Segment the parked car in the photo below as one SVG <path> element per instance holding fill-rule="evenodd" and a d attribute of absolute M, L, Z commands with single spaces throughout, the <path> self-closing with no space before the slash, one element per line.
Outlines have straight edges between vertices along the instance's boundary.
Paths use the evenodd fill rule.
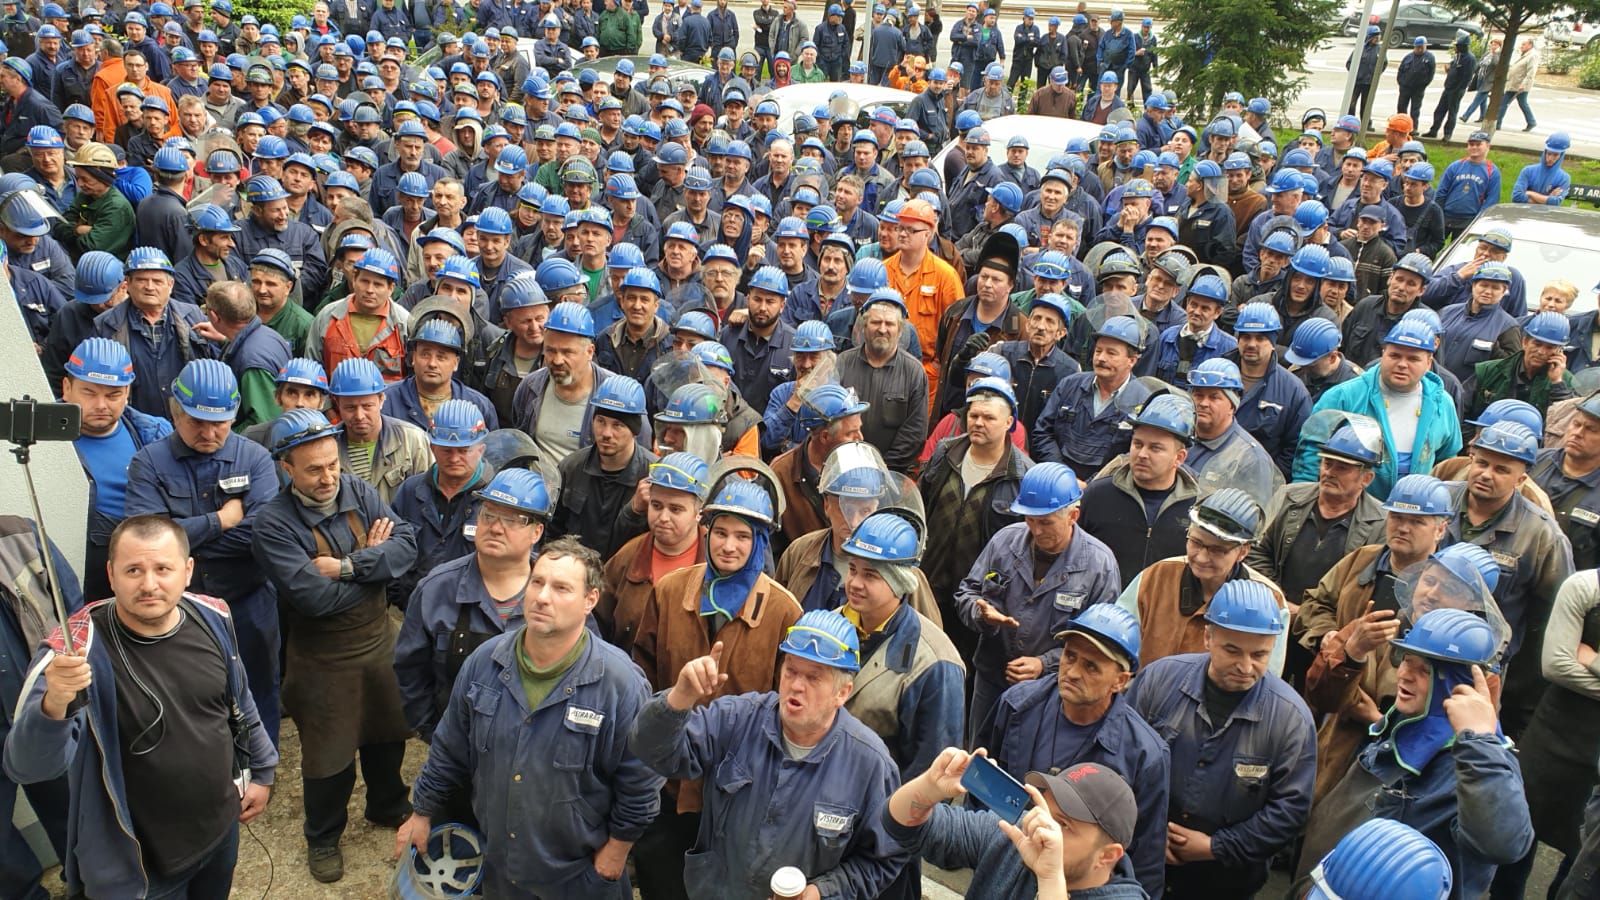
<path fill-rule="evenodd" d="M 818 83 L 793 84 L 774 90 L 764 96 L 779 105 L 778 129 L 787 134 L 793 134 L 792 124 L 795 115 L 800 112 L 811 113 L 816 107 L 828 104 L 830 95 L 837 91 L 844 92 L 859 110 L 886 105 L 895 110 L 897 115 L 903 116 L 916 95 L 912 92 L 876 85 L 861 85 L 822 82 Z"/>
<path fill-rule="evenodd" d="M 1543 286 L 1559 277 L 1574 281 L 1580 286 L 1579 296 L 1568 312 L 1574 314 L 1596 309 L 1596 293 L 1589 289 L 1596 272 L 1600 272 L 1600 212 L 1572 207 L 1501 203 L 1486 209 L 1471 223 L 1458 240 L 1445 249 L 1435 263 L 1435 268 L 1467 261 L 1472 257 L 1476 237 L 1493 228 L 1505 228 L 1515 237 L 1507 262 L 1520 271 L 1526 282 L 1530 308 L 1537 304 L 1537 298 Z"/>
<path fill-rule="evenodd" d="M 1431 47 L 1451 47 L 1458 32 L 1465 32 L 1475 39 L 1482 36 L 1484 30 L 1475 23 L 1459 18 L 1456 13 L 1442 6 L 1428 2 L 1403 2 L 1399 7 L 1397 16 L 1387 35 L 1387 47 L 1392 48 L 1410 46 L 1414 38 L 1420 36 L 1426 38 Z M 1361 11 L 1352 11 L 1344 20 L 1343 33 L 1349 37 L 1363 33 L 1367 23 L 1361 20 Z M 1370 21 L 1374 24 L 1385 24 L 1387 9 L 1373 15 Z"/>
<path fill-rule="evenodd" d="M 1546 25 L 1544 33 L 1547 40 L 1554 44 L 1558 44 L 1580 48 L 1585 47 L 1600 31 L 1600 17 L 1593 17 L 1570 12 L 1551 19 Z"/>
<path fill-rule="evenodd" d="M 1029 140 L 1028 165 L 1043 175 L 1050 159 L 1062 153 L 1071 137 L 1082 137 L 1093 143 L 1099 134 L 1100 126 L 1079 120 L 1035 115 L 1008 115 L 992 119 L 983 124 L 991 138 L 991 158 L 998 162 L 1004 162 L 1006 142 L 1012 137 L 1021 134 Z M 953 141 L 932 158 L 932 166 L 935 172 L 942 172 L 945 157 L 957 147 Z"/>
<path fill-rule="evenodd" d="M 582 69 L 593 69 L 604 80 L 609 82 L 618 63 L 624 59 L 632 60 L 635 71 L 633 85 L 642 87 L 647 86 L 649 79 L 649 61 L 651 57 L 647 55 L 601 57 L 591 61 L 579 61 L 572 66 L 575 72 Z M 713 70 L 708 67 L 669 56 L 665 74 L 674 91 L 686 84 L 692 84 L 697 90 L 703 81 Z"/>

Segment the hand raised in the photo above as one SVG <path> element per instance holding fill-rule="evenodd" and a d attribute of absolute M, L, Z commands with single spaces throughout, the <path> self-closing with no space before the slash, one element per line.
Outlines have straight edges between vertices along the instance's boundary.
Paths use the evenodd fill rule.
<path fill-rule="evenodd" d="M 724 644 L 718 640 L 713 646 L 709 654 L 692 660 L 684 665 L 673 688 L 669 691 L 666 700 L 671 707 L 680 711 L 685 711 L 713 697 L 727 681 L 729 676 L 720 670 Z"/>

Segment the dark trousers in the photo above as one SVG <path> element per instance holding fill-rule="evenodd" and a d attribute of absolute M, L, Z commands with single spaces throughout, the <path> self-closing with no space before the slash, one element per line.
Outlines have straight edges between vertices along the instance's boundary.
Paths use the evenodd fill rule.
<path fill-rule="evenodd" d="M 1023 59 L 1021 55 L 1014 53 L 1006 86 L 1008 91 L 1014 89 L 1017 83 L 1027 76 L 1034 67 L 1031 58 Z M 1035 85 L 1036 89 L 1043 87 L 1044 82 L 1041 78 Z"/>
<path fill-rule="evenodd" d="M 1433 113 L 1433 120 L 1428 132 L 1429 136 L 1438 134 L 1441 130 L 1446 140 L 1451 138 L 1456 123 L 1459 104 L 1464 95 L 1463 91 L 1446 91 L 1442 95 Z"/>
<path fill-rule="evenodd" d="M 235 822 L 220 843 L 202 859 L 185 872 L 165 877 L 152 877 L 146 896 L 147 900 L 227 900 L 230 894 L 238 854 L 239 826 Z"/>
<path fill-rule="evenodd" d="M 402 741 L 364 745 L 359 751 L 361 773 L 366 785 L 366 806 L 364 814 L 367 819 L 385 823 L 400 820 L 410 813 L 409 790 L 400 775 L 405 746 Z M 352 763 L 338 774 L 323 778 L 303 778 L 305 818 L 304 832 L 309 847 L 336 847 L 348 821 L 348 804 L 355 784 L 356 762 Z"/>
<path fill-rule="evenodd" d="M 278 617 L 278 604 L 275 596 L 268 588 L 264 587 L 231 606 L 241 660 L 246 673 L 248 686 L 268 738 L 277 746 L 281 721 L 280 703 L 280 659 L 282 647 Z"/>
<path fill-rule="evenodd" d="M 1563 864 L 1569 868 L 1559 890 L 1554 896 L 1559 900 L 1600 900 L 1600 787 L 1592 792 L 1587 806 L 1583 831 L 1583 844 L 1576 853 L 1568 856 Z"/>
<path fill-rule="evenodd" d="M 1422 100 L 1426 87 L 1411 89 L 1404 88 L 1400 89 L 1396 112 L 1410 115 L 1414 123 L 1419 122 L 1422 105 Z"/>
<path fill-rule="evenodd" d="M 1365 122 L 1367 117 L 1371 83 L 1362 83 L 1358 82 L 1355 86 L 1354 92 L 1347 114 L 1356 116 L 1359 105 L 1361 119 Z"/>
<path fill-rule="evenodd" d="M 868 83 L 874 85 L 887 85 L 887 74 L 890 67 L 886 67 L 869 64 L 868 71 Z"/>
<path fill-rule="evenodd" d="M 675 799 L 663 791 L 661 799 L 661 812 L 645 831 L 634 847 L 631 855 L 642 900 L 689 900 L 683 878 L 685 854 L 693 848 L 698 833 L 700 813 L 676 813 Z"/>
<path fill-rule="evenodd" d="M 58 857 L 64 857 L 66 846 L 66 814 L 69 797 L 65 776 L 50 781 L 18 787 L 0 772 L 0 897 L 22 900 L 48 900 L 50 894 L 39 884 L 44 868 L 21 832 L 11 825 L 19 790 L 25 792 Z"/>
<path fill-rule="evenodd" d="M 1125 100 L 1131 102 L 1134 98 L 1134 91 L 1137 86 L 1141 93 L 1141 101 L 1147 101 L 1153 91 L 1152 80 L 1149 67 L 1140 70 L 1130 69 L 1126 89 Z"/>

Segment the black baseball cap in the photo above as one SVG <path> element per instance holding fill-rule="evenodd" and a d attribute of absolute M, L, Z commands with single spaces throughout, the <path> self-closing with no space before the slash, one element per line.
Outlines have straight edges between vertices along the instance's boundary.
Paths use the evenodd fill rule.
<path fill-rule="evenodd" d="M 1073 820 L 1092 823 L 1101 828 L 1115 842 L 1126 847 L 1132 843 L 1137 819 L 1137 803 L 1132 790 L 1123 778 L 1114 771 L 1094 763 L 1084 763 L 1064 768 L 1059 775 L 1049 775 L 1038 771 L 1028 772 L 1025 782 L 1051 795 L 1065 816 Z"/>

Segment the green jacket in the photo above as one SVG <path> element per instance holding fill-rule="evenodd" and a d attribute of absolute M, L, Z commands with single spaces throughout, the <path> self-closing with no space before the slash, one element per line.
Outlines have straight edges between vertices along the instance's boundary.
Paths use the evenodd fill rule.
<path fill-rule="evenodd" d="M 1466 419 L 1476 419 L 1491 402 L 1515 397 L 1517 373 L 1523 369 L 1524 352 L 1520 350 L 1506 358 L 1487 360 L 1476 364 L 1473 376 L 1462 392 L 1467 395 L 1468 413 Z M 1542 416 L 1546 414 L 1551 403 L 1575 396 L 1572 372 L 1564 370 L 1560 385 L 1552 385 L 1545 373 L 1541 373 L 1529 382 L 1527 402 L 1536 408 Z"/>
<path fill-rule="evenodd" d="M 313 314 L 291 299 L 266 323 L 267 327 L 277 332 L 290 343 L 291 355 L 300 356 L 306 345 L 306 337 L 314 320 Z"/>
<path fill-rule="evenodd" d="M 134 245 L 135 221 L 135 210 L 120 191 L 112 187 L 96 200 L 81 191 L 54 227 L 53 235 L 75 261 L 85 252 L 93 250 L 105 251 L 119 258 L 125 258 Z M 89 224 L 93 227 L 87 232 L 79 235 L 76 229 L 79 224 Z"/>
<path fill-rule="evenodd" d="M 821 83 L 827 81 L 827 75 L 820 65 L 807 72 L 802 65 L 796 63 L 791 70 L 792 81 L 796 83 Z"/>
<path fill-rule="evenodd" d="M 629 7 L 619 4 L 613 9 L 604 11 L 600 14 L 597 38 L 602 54 L 613 54 L 630 55 L 637 54 L 641 45 L 641 26 L 638 18 Z"/>

